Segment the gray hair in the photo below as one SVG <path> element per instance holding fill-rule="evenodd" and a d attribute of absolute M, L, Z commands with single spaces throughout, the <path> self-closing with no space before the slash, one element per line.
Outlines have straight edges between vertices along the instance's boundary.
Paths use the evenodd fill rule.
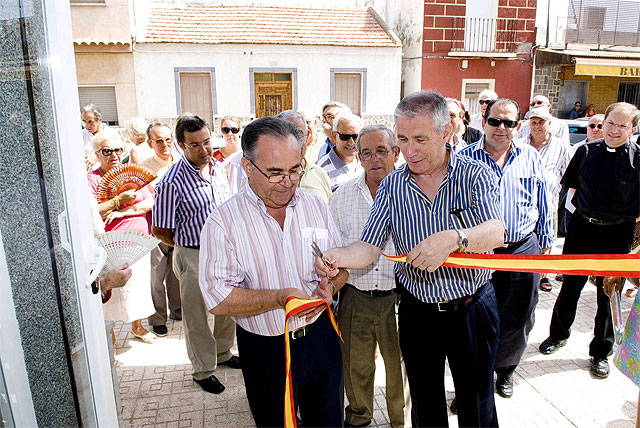
<path fill-rule="evenodd" d="M 306 123 L 306 120 L 304 116 L 298 112 L 294 110 L 285 110 L 277 114 L 274 118 L 285 120 L 295 119 L 299 119 Z"/>
<path fill-rule="evenodd" d="M 251 161 L 255 161 L 256 157 L 257 142 L 260 136 L 267 135 L 277 138 L 284 139 L 290 135 L 294 136 L 298 144 L 298 148 L 302 151 L 303 135 L 299 129 L 292 123 L 279 118 L 265 117 L 253 121 L 246 126 L 241 138 L 241 145 L 244 157 Z"/>
<path fill-rule="evenodd" d="M 492 100 L 496 100 L 498 99 L 498 95 L 495 91 L 488 89 L 484 89 L 486 90 L 481 91 L 478 96 L 479 99 L 485 96 L 489 99 Z"/>
<path fill-rule="evenodd" d="M 324 110 L 330 107 L 337 107 L 341 109 L 343 109 L 351 113 L 351 109 L 346 105 L 340 102 L 334 101 L 329 101 L 323 106 L 321 111 L 324 113 Z"/>
<path fill-rule="evenodd" d="M 397 144 L 395 137 L 394 132 L 385 126 L 381 124 L 376 124 L 372 125 L 369 125 L 361 129 L 356 140 L 356 148 L 359 153 L 361 149 L 360 144 L 361 139 L 364 135 L 375 132 L 382 131 L 387 135 L 387 139 L 390 144 L 391 148 L 394 148 Z"/>
<path fill-rule="evenodd" d="M 124 125 L 125 131 L 126 136 L 130 139 L 135 138 L 133 137 L 139 136 L 146 135 L 146 131 L 149 126 L 148 122 L 144 118 L 140 117 L 135 117 L 126 121 Z"/>
<path fill-rule="evenodd" d="M 412 118 L 419 115 L 428 114 L 431 118 L 433 128 L 439 133 L 443 133 L 448 124 L 449 126 L 451 121 L 446 100 L 440 93 L 430 90 L 423 90 L 411 94 L 402 99 L 395 109 L 394 116 L 395 119 L 402 118 Z"/>
<path fill-rule="evenodd" d="M 97 152 L 102 144 L 106 141 L 113 141 L 119 143 L 120 147 L 124 148 L 124 143 L 119 133 L 111 128 L 106 128 L 96 134 L 95 135 L 92 141 L 93 148 L 94 152 Z"/>
<path fill-rule="evenodd" d="M 173 136 L 173 131 L 170 126 L 164 123 L 160 122 L 155 122 L 151 124 L 150 124 L 146 130 L 146 134 L 148 139 L 151 139 L 150 133 L 154 128 L 159 127 L 164 127 L 168 128 L 172 136 Z"/>
<path fill-rule="evenodd" d="M 80 109 L 81 115 L 84 113 L 92 113 L 96 119 L 102 119 L 101 111 L 100 110 L 96 105 L 92 104 L 87 104 Z"/>
<path fill-rule="evenodd" d="M 361 128 L 362 126 L 362 121 L 360 117 L 354 114 L 350 111 L 343 111 L 337 114 L 333 122 L 333 131 L 336 132 L 341 121 L 345 120 L 352 123 L 357 126 Z"/>

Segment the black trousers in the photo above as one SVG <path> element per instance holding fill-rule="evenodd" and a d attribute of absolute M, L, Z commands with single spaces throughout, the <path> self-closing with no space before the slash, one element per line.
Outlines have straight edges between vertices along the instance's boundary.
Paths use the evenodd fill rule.
<path fill-rule="evenodd" d="M 571 217 L 563 250 L 563 254 L 625 254 L 630 251 L 633 238 L 633 232 L 635 224 L 634 220 L 616 225 L 602 226 L 591 224 L 577 211 Z M 578 300 L 587 280 L 587 276 L 565 275 L 562 287 L 554 306 L 550 328 L 550 337 L 556 340 L 567 339 L 570 335 L 570 330 L 576 315 Z M 603 291 L 603 277 L 596 277 L 597 295 L 597 310 L 595 318 L 594 337 L 590 344 L 589 355 L 596 358 L 605 358 L 611 354 L 614 341 L 609 299 Z"/>
<path fill-rule="evenodd" d="M 440 312 L 435 304 L 427 304 L 420 301 L 403 288 L 399 310 L 399 333 L 400 345 L 407 372 L 412 402 L 412 427 L 447 427 L 448 422 L 444 382 L 445 374 L 445 358 L 448 359 L 454 382 L 458 406 L 458 422 L 461 427 L 489 427 L 498 426 L 494 397 L 493 373 L 495 356 L 498 344 L 499 317 L 493 285 L 489 282 L 476 292 L 473 303 L 460 311 Z"/>
<path fill-rule="evenodd" d="M 295 408 L 299 410 L 303 427 L 342 427 L 344 419 L 344 385 L 341 352 L 338 336 L 334 330 L 325 311 L 314 324 L 314 328 L 304 337 L 290 341 L 291 351 L 292 383 Z M 242 369 L 247 397 L 257 427 L 274 427 L 283 426 L 284 420 L 285 370 L 285 345 L 284 336 L 263 336 L 251 333 L 238 326 L 236 334 L 239 354 L 242 355 Z"/>
<path fill-rule="evenodd" d="M 500 339 L 495 364 L 495 371 L 510 378 L 518 365 L 527 345 L 528 336 L 533 327 L 535 320 L 535 310 L 538 300 L 538 287 L 540 280 L 540 273 L 515 272 L 497 271 L 492 275 L 492 280 L 495 290 L 500 317 Z M 541 250 L 534 232 L 529 237 L 506 248 L 498 248 L 493 251 L 497 254 L 541 254 Z"/>

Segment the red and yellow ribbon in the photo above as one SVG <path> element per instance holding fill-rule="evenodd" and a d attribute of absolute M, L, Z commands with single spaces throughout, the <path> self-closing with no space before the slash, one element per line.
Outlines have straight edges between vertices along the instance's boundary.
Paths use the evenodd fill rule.
<path fill-rule="evenodd" d="M 317 306 L 324 305 L 330 320 L 337 334 L 341 339 L 341 335 L 330 307 L 328 303 L 321 299 L 304 300 L 293 297 L 289 297 L 286 301 L 285 308 L 285 329 L 284 334 L 285 340 L 286 380 L 284 404 L 284 428 L 293 428 L 297 427 L 296 413 L 295 409 L 292 384 L 291 364 L 289 330 L 289 321 L 290 317 Z"/>
<path fill-rule="evenodd" d="M 452 253 L 442 266 L 447 267 L 485 269 L 508 271 L 543 273 L 557 273 L 573 275 L 612 276 L 627 277 L 640 277 L 640 254 L 578 254 L 556 255 L 529 255 Z M 406 262 L 407 255 L 391 256 L 383 254 L 388 259 L 395 262 Z"/>

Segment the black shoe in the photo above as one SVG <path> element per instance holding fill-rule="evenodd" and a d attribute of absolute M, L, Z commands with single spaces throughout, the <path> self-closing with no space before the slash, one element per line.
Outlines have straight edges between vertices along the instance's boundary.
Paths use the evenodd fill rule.
<path fill-rule="evenodd" d="M 240 357 L 236 356 L 232 356 L 229 360 L 223 362 L 219 362 L 218 365 L 224 365 L 229 367 L 233 369 L 241 369 Z"/>
<path fill-rule="evenodd" d="M 496 382 L 496 391 L 501 397 L 506 398 L 510 398 L 513 394 L 513 383 L 512 379 L 504 375 L 498 374 Z"/>
<path fill-rule="evenodd" d="M 552 289 L 552 285 L 547 277 L 541 279 L 539 284 L 539 288 L 541 291 L 550 292 Z"/>
<path fill-rule="evenodd" d="M 208 377 L 200 380 L 193 379 L 204 391 L 215 394 L 219 394 L 223 392 L 225 388 L 215 376 L 213 375 Z"/>
<path fill-rule="evenodd" d="M 550 337 L 549 337 L 541 343 L 539 347 L 539 351 L 543 354 L 551 354 L 555 352 L 560 348 L 566 345 L 568 339 L 560 340 L 556 340 Z"/>
<path fill-rule="evenodd" d="M 345 428 L 350 427 L 365 427 L 370 425 L 371 424 L 371 420 L 368 421 L 368 422 L 361 424 L 354 425 L 349 423 L 345 420 L 344 422 L 344 426 Z"/>
<path fill-rule="evenodd" d="M 591 362 L 591 367 L 590 371 L 595 377 L 602 378 L 607 378 L 609 375 L 609 366 L 608 362 L 606 358 L 598 358 L 592 357 Z"/>
<path fill-rule="evenodd" d="M 457 415 L 458 411 L 457 402 L 457 397 L 454 397 L 449 407 L 450 410 L 452 414 Z"/>
<path fill-rule="evenodd" d="M 153 331 L 157 336 L 162 337 L 167 336 L 168 332 L 166 325 L 160 325 L 158 326 L 154 326 L 152 327 Z"/>

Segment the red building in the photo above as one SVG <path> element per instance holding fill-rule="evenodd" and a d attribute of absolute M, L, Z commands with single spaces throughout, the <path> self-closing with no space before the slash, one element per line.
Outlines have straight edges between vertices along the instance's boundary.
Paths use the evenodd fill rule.
<path fill-rule="evenodd" d="M 478 93 L 484 89 L 493 89 L 500 96 L 514 99 L 520 103 L 524 112 L 530 99 L 533 72 L 532 51 L 535 41 L 536 0 L 452 0 L 426 0 L 424 6 L 424 20 L 422 74 L 422 88 L 439 90 L 445 96 L 461 99 L 471 113 L 479 112 Z"/>

